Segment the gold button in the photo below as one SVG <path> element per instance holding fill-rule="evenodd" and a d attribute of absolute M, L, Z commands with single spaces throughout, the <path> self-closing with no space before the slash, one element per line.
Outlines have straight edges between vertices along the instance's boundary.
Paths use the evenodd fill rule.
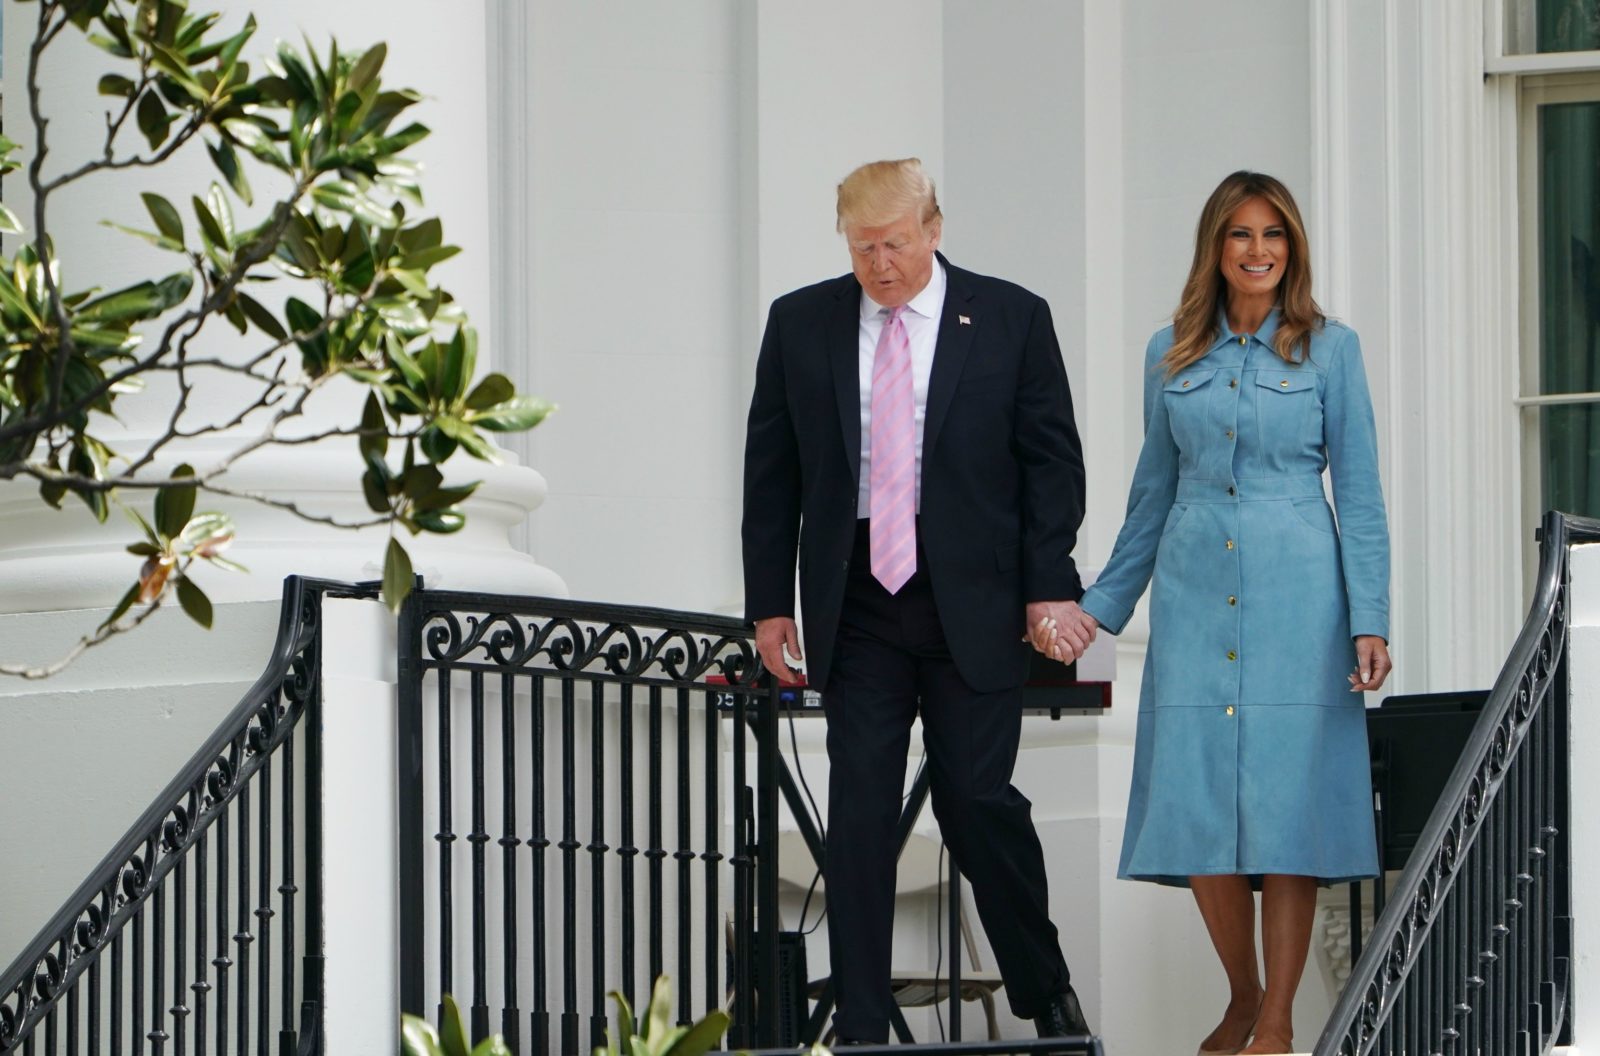
<path fill-rule="evenodd" d="M 1226 549 L 1231 550 L 1235 549 L 1235 545 L 1233 540 L 1230 539 L 1226 541 Z"/>
<path fill-rule="evenodd" d="M 1234 438 L 1234 432 L 1231 430 L 1227 430 L 1225 433 L 1225 438 L 1230 439 Z"/>
<path fill-rule="evenodd" d="M 1237 661 L 1237 655 L 1236 651 L 1231 650 L 1227 652 L 1227 657 L 1229 661 Z"/>
<path fill-rule="evenodd" d="M 1227 601 L 1230 606 L 1237 606 L 1237 597 L 1232 595 L 1227 597 Z"/>
<path fill-rule="evenodd" d="M 1238 383 L 1236 379 L 1231 378 L 1229 384 L 1229 388 L 1236 388 Z"/>
<path fill-rule="evenodd" d="M 1185 388 L 1189 387 L 1191 383 L 1190 380 L 1185 380 L 1181 383 L 1181 387 Z"/>
<path fill-rule="evenodd" d="M 1284 388 L 1288 388 L 1290 382 L 1286 379 L 1280 381 L 1280 387 Z"/>
<path fill-rule="evenodd" d="M 1235 711 L 1234 707 L 1230 705 L 1226 707 L 1225 711 L 1228 716 L 1234 715 Z"/>
<path fill-rule="evenodd" d="M 1247 337 L 1242 334 L 1239 338 L 1239 344 L 1244 346 L 1247 342 Z"/>

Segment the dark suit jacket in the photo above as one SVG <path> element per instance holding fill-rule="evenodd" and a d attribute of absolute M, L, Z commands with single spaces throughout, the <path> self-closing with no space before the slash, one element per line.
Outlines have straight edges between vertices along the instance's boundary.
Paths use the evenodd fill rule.
<path fill-rule="evenodd" d="M 953 267 L 940 256 L 949 278 L 928 390 L 922 456 L 919 532 L 941 622 L 959 673 L 973 689 L 988 693 L 1021 685 L 1026 675 L 1030 648 L 1022 642 L 1025 602 L 1078 599 L 1083 591 L 1071 554 L 1084 508 L 1084 470 L 1068 384 L 1048 305 L 1020 286 Z M 785 294 L 772 304 L 759 356 L 747 434 L 742 535 L 747 619 L 794 615 L 794 571 L 797 551 L 809 683 L 820 690 L 827 683 L 856 527 L 860 446 L 858 335 L 861 288 L 851 274 Z"/>

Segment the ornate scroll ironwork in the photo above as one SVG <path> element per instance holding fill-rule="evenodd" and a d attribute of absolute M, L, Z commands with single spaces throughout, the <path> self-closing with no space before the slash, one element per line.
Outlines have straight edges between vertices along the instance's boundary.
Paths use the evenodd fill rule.
<path fill-rule="evenodd" d="M 420 615 L 425 659 L 460 669 L 546 669 L 565 674 L 600 674 L 636 682 L 689 686 L 704 685 L 708 674 L 722 677 L 734 689 L 755 689 L 761 676 L 761 664 L 747 631 L 735 622 L 655 609 L 573 604 L 567 602 L 430 592 L 428 606 Z M 528 603 L 538 604 L 538 611 L 527 611 Z"/>
<path fill-rule="evenodd" d="M 183 903 L 187 863 L 204 864 L 204 838 L 249 783 L 291 740 L 299 723 L 316 701 L 319 675 L 321 597 L 334 585 L 292 578 L 287 582 L 276 643 L 268 668 L 208 740 L 0 978 L 0 1055 L 21 1051 L 84 974 L 90 972 L 89 1037 L 99 1037 L 99 968 L 109 960 L 113 977 L 111 1024 L 119 1023 L 123 937 L 132 923 L 136 951 L 143 938 L 142 913 L 154 903 L 157 926 L 150 938 L 156 959 L 147 978 L 136 954 L 131 968 L 136 996 L 145 977 L 154 985 L 158 1005 L 163 979 L 161 952 L 165 939 L 160 927 L 169 877 L 177 871 L 175 906 Z M 173 1008 L 154 1010 L 179 1019 L 188 1013 L 187 994 L 173 993 Z M 160 1020 L 146 1037 L 158 1042 L 167 1039 Z M 320 906 L 304 905 L 306 921 L 320 921 Z M 202 974 L 191 988 L 198 995 L 210 989 Z M 321 805 L 307 802 L 309 826 Z M 68 1013 L 69 1031 L 77 1031 L 77 1013 Z M 189 951 L 172 950 L 175 968 Z M 135 1031 L 142 1009 L 134 1002 Z M 184 933 L 181 921 L 175 933 L 180 944 Z"/>
<path fill-rule="evenodd" d="M 1363 1056 L 1376 1050 L 1427 1053 L 1548 1051 L 1567 1031 L 1567 958 L 1570 954 L 1570 845 L 1565 837 L 1568 809 L 1567 711 L 1568 559 L 1571 544 L 1600 542 L 1600 522 L 1551 513 L 1543 519 L 1538 589 L 1531 611 L 1454 770 L 1315 1048 L 1316 1056 Z"/>

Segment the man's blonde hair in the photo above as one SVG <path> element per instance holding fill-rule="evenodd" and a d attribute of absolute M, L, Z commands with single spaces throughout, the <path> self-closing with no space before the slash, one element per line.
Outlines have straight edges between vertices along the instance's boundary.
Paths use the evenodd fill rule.
<path fill-rule="evenodd" d="M 918 157 L 867 163 L 855 169 L 837 187 L 837 230 L 842 234 L 848 226 L 878 227 L 893 223 L 915 210 L 924 229 L 941 217 L 933 182 L 926 174 Z"/>

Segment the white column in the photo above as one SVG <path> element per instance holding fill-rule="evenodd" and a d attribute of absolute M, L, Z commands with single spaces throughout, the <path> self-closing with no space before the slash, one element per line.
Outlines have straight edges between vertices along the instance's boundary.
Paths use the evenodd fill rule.
<path fill-rule="evenodd" d="M 244 54 L 258 71 L 281 39 L 325 53 L 331 38 L 353 52 L 382 40 L 388 44 L 385 84 L 416 87 L 426 96 L 412 114 L 434 132 L 416 147 L 429 214 L 441 216 L 447 239 L 465 250 L 435 273 L 465 307 L 482 335 L 480 370 L 497 358 L 489 301 L 490 279 L 486 30 L 482 8 L 449 9 L 417 0 L 397 5 L 364 0 L 333 4 L 296 0 L 265 6 L 247 0 L 219 3 L 229 32 L 253 10 L 261 25 Z M 0 485 L 0 609 L 13 612 L 110 606 L 137 573 L 137 560 L 121 550 L 134 531 L 119 515 L 98 526 L 72 498 L 62 514 L 43 508 L 32 485 Z M 103 218 L 148 228 L 139 192 L 152 189 L 181 205 L 218 177 L 196 142 L 165 167 L 97 175 L 51 198 L 50 226 L 64 266 L 67 289 L 96 284 L 108 288 L 179 269 L 177 259 L 100 224 Z M 417 568 L 433 586 L 546 594 L 566 593 L 561 578 L 510 547 L 507 536 L 544 498 L 544 479 L 526 466 L 484 464 L 459 455 L 445 468 L 451 480 L 484 482 L 466 507 L 469 527 L 458 535 L 405 538 Z M 249 576 L 202 570 L 196 581 L 219 603 L 276 598 L 284 574 L 301 573 L 345 579 L 379 578 L 386 531 L 339 532 L 244 502 L 201 496 L 199 508 L 229 511 L 238 520 L 239 539 L 229 555 L 253 570 Z M 353 443 L 330 443 L 315 447 L 263 448 L 228 473 L 228 485 L 349 521 L 368 517 L 358 484 L 362 466 Z M 48 173 L 97 155 L 103 138 L 104 100 L 95 95 L 95 82 L 114 62 L 69 29 L 46 54 L 43 106 L 50 120 Z M 134 454 L 164 430 L 173 392 L 166 378 L 155 377 L 146 393 L 117 402 L 122 423 L 96 422 L 118 449 Z M 22 89 L 31 20 L 8 18 L 6 130 L 28 150 L 32 130 Z M 307 429 L 357 423 L 363 390 L 341 382 L 312 402 Z M 260 430 L 249 426 L 230 436 L 174 445 L 154 473 L 186 460 L 202 469 Z M 244 391 L 232 377 L 203 376 L 194 401 L 198 416 L 227 417 Z M 219 321 L 204 332 L 198 346 L 222 356 L 256 349 L 260 337 L 243 339 Z M 237 206 L 241 225 L 262 212 L 279 185 L 265 169 L 252 173 L 257 206 Z M 25 179 L 20 172 L 7 179 L 8 204 L 27 206 Z"/>
<path fill-rule="evenodd" d="M 1448 686 L 1488 686 L 1516 631 L 1533 527 L 1522 523 L 1518 422 L 1512 403 L 1517 366 L 1514 124 L 1504 118 L 1513 88 L 1483 74 L 1483 4 L 1416 5 L 1400 0 L 1318 0 L 1312 5 L 1313 165 L 1311 222 L 1317 294 L 1325 310 L 1360 332 L 1375 405 L 1393 550 L 1392 621 L 1396 692 L 1419 692 Z"/>

